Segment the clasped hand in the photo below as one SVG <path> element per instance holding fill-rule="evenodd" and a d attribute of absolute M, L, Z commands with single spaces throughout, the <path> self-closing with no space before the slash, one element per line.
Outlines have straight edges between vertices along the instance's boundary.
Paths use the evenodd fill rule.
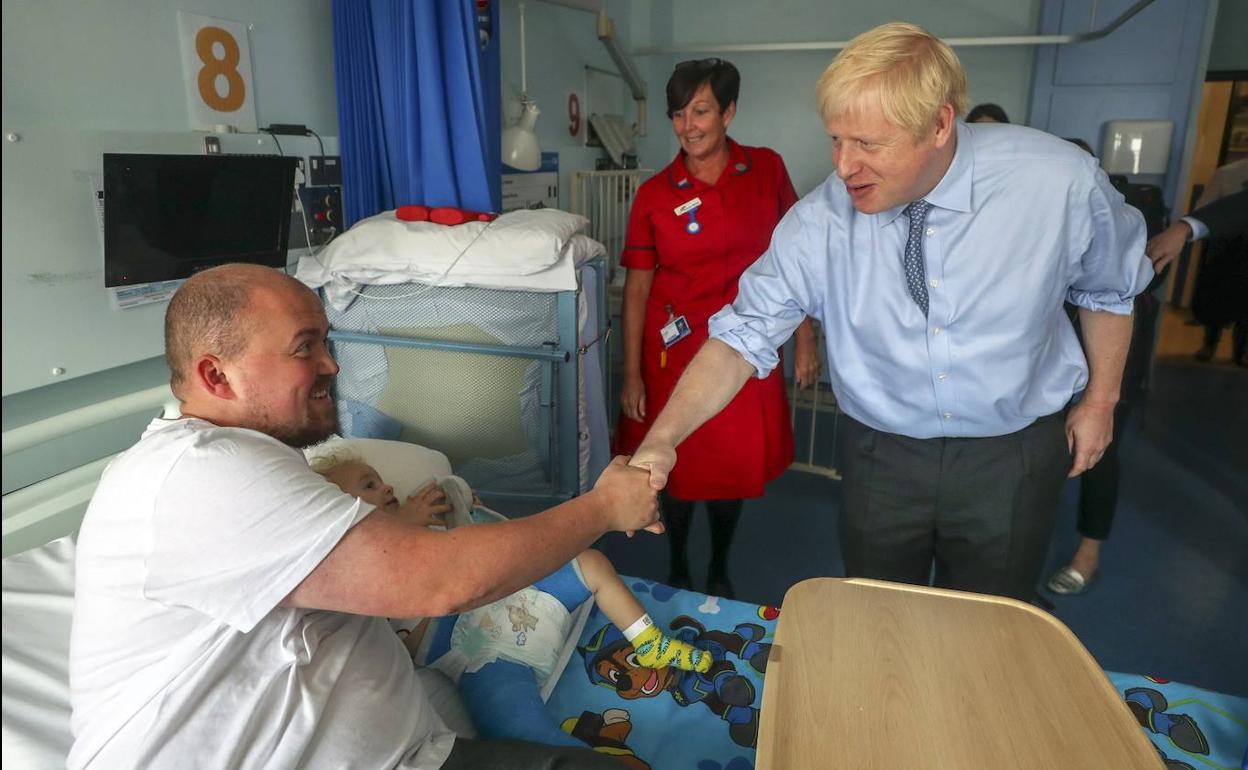
<path fill-rule="evenodd" d="M 593 492 L 604 504 L 609 528 L 613 531 L 624 531 L 631 537 L 636 530 L 643 529 L 658 535 L 666 530 L 659 519 L 656 491 L 651 487 L 649 475 L 645 469 L 630 466 L 627 457 L 616 456 L 606 468 L 595 484 Z"/>

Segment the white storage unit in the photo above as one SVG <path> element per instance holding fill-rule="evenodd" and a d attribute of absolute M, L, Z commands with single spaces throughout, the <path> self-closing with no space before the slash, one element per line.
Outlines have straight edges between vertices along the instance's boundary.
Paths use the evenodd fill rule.
<path fill-rule="evenodd" d="M 537 170 L 530 172 L 517 171 L 506 166 L 502 175 L 501 206 L 503 213 L 520 209 L 540 207 L 559 208 L 559 191 L 558 152 L 543 152 L 542 157 L 542 164 Z"/>

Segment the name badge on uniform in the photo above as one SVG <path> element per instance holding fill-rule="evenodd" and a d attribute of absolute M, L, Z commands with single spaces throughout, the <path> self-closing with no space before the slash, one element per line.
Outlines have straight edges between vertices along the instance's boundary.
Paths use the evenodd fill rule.
<path fill-rule="evenodd" d="M 670 320 L 667 324 L 662 327 L 660 331 L 662 339 L 666 348 L 669 348 L 681 340 L 690 335 L 691 331 L 686 319 L 682 314 Z"/>
<path fill-rule="evenodd" d="M 696 197 L 675 208 L 674 211 L 675 215 L 680 216 L 699 207 L 702 203 L 699 197 Z"/>
<path fill-rule="evenodd" d="M 701 226 L 696 217 L 696 212 L 703 202 L 697 196 L 674 209 L 674 213 L 677 217 L 687 214 L 689 220 L 686 226 L 686 230 L 691 234 L 696 234 L 700 232 Z"/>

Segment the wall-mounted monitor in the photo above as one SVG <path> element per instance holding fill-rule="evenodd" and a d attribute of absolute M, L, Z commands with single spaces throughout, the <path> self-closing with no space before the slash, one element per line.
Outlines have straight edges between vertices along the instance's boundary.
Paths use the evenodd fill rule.
<path fill-rule="evenodd" d="M 230 155 L 103 154 L 104 200 L 105 285 L 109 287 L 186 278 L 199 270 L 231 262 L 247 262 L 283 268 L 286 264 L 296 158 L 291 157 Z"/>

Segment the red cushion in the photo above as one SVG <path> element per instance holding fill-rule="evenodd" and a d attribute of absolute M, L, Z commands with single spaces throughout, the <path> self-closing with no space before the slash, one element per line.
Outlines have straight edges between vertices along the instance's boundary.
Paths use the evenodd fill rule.
<path fill-rule="evenodd" d="M 397 208 L 395 214 L 397 219 L 405 221 L 429 221 L 430 217 L 430 211 L 427 206 L 415 205 L 405 205 Z"/>

